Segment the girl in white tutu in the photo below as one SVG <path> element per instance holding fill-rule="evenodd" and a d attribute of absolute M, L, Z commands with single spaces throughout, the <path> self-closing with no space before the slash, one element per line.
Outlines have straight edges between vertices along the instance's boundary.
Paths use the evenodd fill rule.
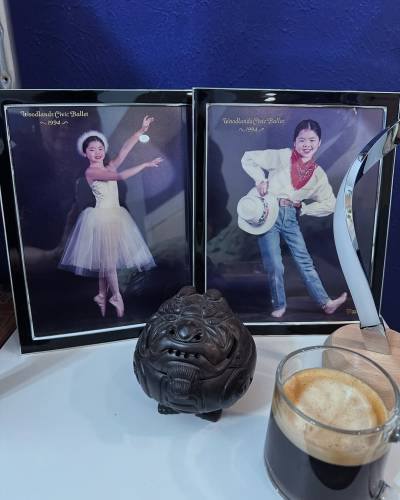
<path fill-rule="evenodd" d="M 88 159 L 89 165 L 85 172 L 85 177 L 96 199 L 95 207 L 89 207 L 82 211 L 67 242 L 59 267 L 83 276 L 99 276 L 99 292 L 94 298 L 100 309 L 102 316 L 105 315 L 108 294 L 110 294 L 109 302 L 115 307 L 118 318 L 124 315 L 124 303 L 119 289 L 117 269 L 135 269 L 142 271 L 156 266 L 154 260 L 136 224 L 126 209 L 120 206 L 118 194 L 117 181 L 127 179 L 150 167 L 158 167 L 163 158 L 160 157 L 125 170 L 119 173 L 118 170 L 131 150 L 139 140 L 140 136 L 148 130 L 154 118 L 145 116 L 141 128 L 125 142 L 117 156 L 105 166 L 104 161 L 108 146 L 107 138 L 99 131 L 90 131 L 81 135 L 77 143 L 79 153 Z"/>

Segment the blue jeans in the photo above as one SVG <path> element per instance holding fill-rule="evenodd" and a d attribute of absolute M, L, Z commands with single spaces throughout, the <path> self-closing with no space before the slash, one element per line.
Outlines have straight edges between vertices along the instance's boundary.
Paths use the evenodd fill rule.
<path fill-rule="evenodd" d="M 312 259 L 308 251 L 298 223 L 296 209 L 293 207 L 280 207 L 278 217 L 273 227 L 266 233 L 258 237 L 258 242 L 271 293 L 272 309 L 275 310 L 286 307 L 286 298 L 284 284 L 284 268 L 282 260 L 280 241 L 281 235 L 288 246 L 288 247 L 309 293 L 316 302 L 322 307 L 330 300 L 316 270 Z"/>

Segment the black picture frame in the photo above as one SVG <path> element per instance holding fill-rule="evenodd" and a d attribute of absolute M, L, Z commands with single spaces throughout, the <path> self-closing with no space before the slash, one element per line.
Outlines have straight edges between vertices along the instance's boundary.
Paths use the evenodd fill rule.
<path fill-rule="evenodd" d="M 181 90 L 1 90 L 0 97 L 1 156 L 0 180 L 3 214 L 17 324 L 22 353 L 70 347 L 137 337 L 148 318 L 162 302 L 182 286 L 193 284 L 192 211 L 192 106 L 191 91 Z M 34 306 L 29 286 L 34 280 L 28 280 L 24 251 L 27 231 L 21 233 L 21 217 L 26 220 L 30 212 L 22 206 L 20 201 L 28 198 L 30 190 L 34 192 L 32 199 L 36 199 L 39 204 L 43 202 L 43 190 L 37 188 L 37 173 L 43 167 L 35 153 L 35 141 L 29 135 L 31 130 L 36 132 L 41 127 L 50 130 L 52 124 L 60 128 L 64 124 L 53 115 L 49 122 L 46 117 L 42 124 L 38 126 L 39 114 L 31 127 L 24 127 L 24 137 L 29 137 L 30 154 L 20 145 L 21 159 L 31 155 L 31 165 L 24 166 L 30 177 L 23 187 L 15 172 L 19 167 L 14 152 L 15 135 L 20 132 L 18 122 L 11 124 L 9 115 L 17 110 L 64 109 L 78 109 L 100 110 L 102 114 L 113 114 L 117 107 L 137 111 L 140 116 L 152 110 L 159 115 L 175 116 L 171 110 L 178 110 L 182 121 L 179 129 L 178 117 L 175 129 L 180 131 L 177 137 L 173 136 L 174 124 L 164 123 L 162 130 L 166 138 L 154 142 L 152 137 L 150 144 L 153 149 L 167 143 L 169 152 L 173 151 L 178 166 L 169 165 L 169 188 L 176 203 L 179 220 L 178 255 L 184 255 L 184 260 L 171 264 L 168 260 L 176 247 L 169 248 L 166 242 L 161 251 L 166 252 L 165 276 L 154 276 L 151 286 L 157 287 L 154 297 L 158 297 L 151 305 L 142 297 L 137 305 L 141 321 L 117 318 L 113 310 L 114 317 L 109 317 L 107 324 L 101 324 L 96 317 L 93 327 L 79 328 L 79 318 L 74 309 L 67 313 L 56 303 L 49 302 L 46 307 L 38 306 L 38 311 L 54 309 L 58 314 L 39 327 L 40 320 L 35 318 L 32 312 Z M 166 197 L 149 189 L 151 194 L 147 205 L 160 212 Z M 50 202 L 46 215 L 35 218 L 35 223 L 43 233 L 50 224 L 53 207 Z M 54 281 L 54 293 L 57 298 L 57 286 L 63 289 L 64 283 Z M 160 164 L 159 175 L 163 178 L 168 177 L 165 169 Z M 67 315 L 78 318 L 72 325 L 66 320 Z M 94 303 L 90 297 L 87 308 L 93 311 Z M 159 154 L 168 160 L 168 152 L 159 150 Z M 121 133 L 117 147 L 121 147 L 124 137 Z M 161 238 L 161 232 L 158 238 L 167 240 L 168 234 Z M 139 283 L 138 288 L 147 286 Z M 43 274 L 44 280 L 49 275 Z"/>
<path fill-rule="evenodd" d="M 208 258 L 207 245 L 216 236 L 209 231 L 220 223 L 222 228 L 218 234 L 220 241 L 213 246 L 218 249 L 219 244 L 227 246 L 229 232 L 222 232 L 231 226 L 223 223 L 224 215 L 215 216 L 216 198 L 227 205 L 233 193 L 226 187 L 227 167 L 223 162 L 232 159 L 231 148 L 243 149 L 243 138 L 247 132 L 254 135 L 267 132 L 268 121 L 253 121 L 251 112 L 249 121 L 237 110 L 250 109 L 260 111 L 259 116 L 266 109 L 273 110 L 284 109 L 294 113 L 286 123 L 292 123 L 301 108 L 305 120 L 310 114 L 318 116 L 317 110 L 344 110 L 351 109 L 356 113 L 366 109 L 366 117 L 375 109 L 383 111 L 383 121 L 375 131 L 362 131 L 357 135 L 358 145 L 351 150 L 353 156 L 349 155 L 346 171 L 366 144 L 382 129 L 390 126 L 398 119 L 399 107 L 399 95 L 394 93 L 253 89 L 197 88 L 193 89 L 194 125 L 195 178 L 196 182 L 194 211 L 195 229 L 195 285 L 200 292 L 210 287 L 219 288 L 253 334 L 328 334 L 348 322 L 357 322 L 357 318 L 352 319 L 328 317 L 314 320 L 312 316 L 307 320 L 292 314 L 289 320 L 284 317 L 277 319 L 271 317 L 266 306 L 251 313 L 261 319 L 251 319 L 251 315 L 241 309 L 243 301 L 247 300 L 252 291 L 248 286 L 242 290 L 238 287 L 231 293 L 222 270 L 222 280 L 216 270 L 216 264 Z M 379 312 L 381 307 L 387 238 L 394 164 L 394 152 L 386 156 L 376 171 L 376 208 L 372 225 L 372 240 L 363 242 L 366 251 L 364 265 Z M 216 186 L 215 176 L 209 181 L 210 169 L 219 162 L 219 192 Z M 231 136 L 220 130 L 224 123 L 236 127 Z M 356 313 L 354 306 L 345 309 L 353 317 Z M 248 149 L 265 149 L 279 146 L 249 147 Z M 233 221 L 236 215 L 231 207 L 229 214 Z M 211 222 L 209 214 L 210 207 L 214 208 Z M 243 195 L 251 187 L 246 185 L 243 189 Z M 239 176 L 238 184 L 247 182 Z M 334 247 L 332 230 L 331 252 Z M 219 140 L 214 138 L 218 128 Z M 228 118 L 222 122 L 223 112 Z M 236 168 L 241 164 L 238 156 Z M 337 272 L 342 272 L 337 262 Z M 230 116 L 227 110 L 234 111 Z"/>

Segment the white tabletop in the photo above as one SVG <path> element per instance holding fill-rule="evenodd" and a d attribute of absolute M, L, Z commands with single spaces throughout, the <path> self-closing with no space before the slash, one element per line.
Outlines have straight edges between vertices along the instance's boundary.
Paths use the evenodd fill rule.
<path fill-rule="evenodd" d="M 285 354 L 303 346 L 324 344 L 324 336 L 256 337 L 258 358 L 254 380 L 245 396 L 223 414 L 219 422 L 211 423 L 191 415 L 159 415 L 156 402 L 145 395 L 133 375 L 132 362 L 135 340 L 28 355 L 20 355 L 15 333 L 0 351 L 0 498 L 7 500 L 152 500 L 160 499 L 190 500 L 263 500 L 280 498 L 269 481 L 264 468 L 263 449 L 276 366 Z M 393 445 L 387 469 L 387 481 L 393 479 L 400 466 L 400 445 Z"/>

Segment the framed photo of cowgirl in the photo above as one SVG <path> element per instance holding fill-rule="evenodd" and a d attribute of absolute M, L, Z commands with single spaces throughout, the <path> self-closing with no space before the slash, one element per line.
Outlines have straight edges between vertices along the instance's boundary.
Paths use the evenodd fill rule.
<path fill-rule="evenodd" d="M 396 121 L 399 108 L 398 95 L 378 93 L 225 89 L 194 89 L 196 208 L 195 217 L 199 231 L 196 238 L 195 281 L 199 289 L 218 288 L 251 331 L 262 334 L 307 333 L 329 333 L 343 324 L 358 321 L 357 314 L 338 261 L 333 236 L 333 216 L 337 193 L 344 175 L 365 145 L 379 132 Z M 382 165 L 360 181 L 355 194 L 355 216 L 362 259 L 376 302 L 380 308 L 393 169 L 394 156 L 387 156 Z"/>
<path fill-rule="evenodd" d="M 18 328 L 23 353 L 135 337 L 160 304 L 186 284 L 193 284 L 192 267 L 191 189 L 192 171 L 191 93 L 185 91 L 45 91 L 11 90 L 1 92 L 2 165 L 0 175 L 3 208 Z"/>

